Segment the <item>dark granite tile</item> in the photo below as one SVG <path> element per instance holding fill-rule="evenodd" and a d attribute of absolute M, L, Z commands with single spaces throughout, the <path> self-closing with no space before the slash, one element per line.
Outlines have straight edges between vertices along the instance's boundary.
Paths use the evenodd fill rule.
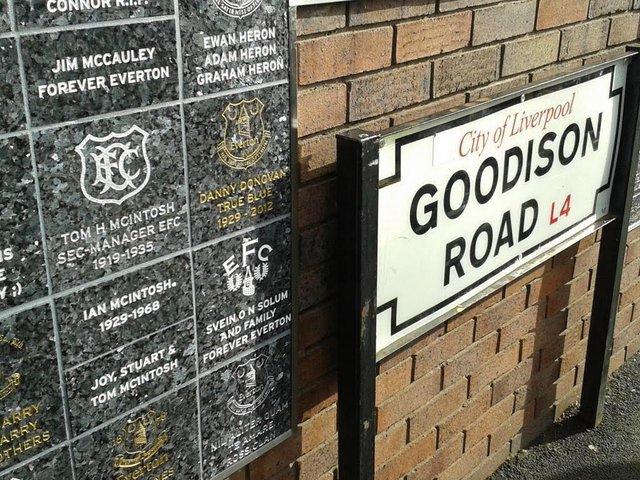
<path fill-rule="evenodd" d="M 200 383 L 204 470 L 204 478 L 211 478 L 229 468 L 249 455 L 291 429 L 291 380 L 290 376 L 291 364 L 290 360 L 291 350 L 290 337 L 286 336 L 226 366 L 202 379 Z"/>
<path fill-rule="evenodd" d="M 25 465 L 5 474 L 0 474 L 0 479 L 5 480 L 71 480 L 72 476 L 71 469 L 69 448 L 65 447 L 49 453 Z"/>
<path fill-rule="evenodd" d="M 221 361 L 241 354 L 257 344 L 291 329 L 291 314 L 290 227 L 288 219 L 194 252 L 194 267 L 196 283 L 196 292 L 199 354 L 201 371 L 209 370 Z"/>
<path fill-rule="evenodd" d="M 8 9 L 8 4 L 7 0 L 0 0 L 0 32 L 7 32 L 11 30 L 10 19 Z"/>
<path fill-rule="evenodd" d="M 195 386 L 190 386 L 164 398 L 88 436 L 74 442 L 73 447 L 77 476 L 78 480 L 199 480 L 199 462 L 196 397 Z"/>
<path fill-rule="evenodd" d="M 12 132 L 24 129 L 26 125 L 24 102 L 22 91 L 19 67 L 17 56 L 15 40 L 10 38 L 0 39 L 0 133 Z M 0 18 L 0 25 L 3 23 Z"/>
<path fill-rule="evenodd" d="M 193 322 L 189 320 L 129 345 L 65 373 L 73 434 L 78 435 L 109 420 L 186 382 L 195 375 L 194 342 Z"/>
<path fill-rule="evenodd" d="M 0 311 L 43 296 L 47 294 L 45 268 L 35 190 L 35 183 L 32 171 L 29 143 L 27 137 L 16 137 L 0 141 Z"/>
<path fill-rule="evenodd" d="M 181 256 L 129 274 L 98 286 L 86 289 L 62 299 L 56 300 L 57 317 L 60 328 L 61 345 L 64 365 L 67 368 L 89 360 L 154 332 L 162 328 L 193 316 L 193 306 L 189 257 Z"/>
<path fill-rule="evenodd" d="M 62 411 L 59 375 L 57 366 L 52 319 L 49 306 L 46 305 L 0 320 L 0 472 L 37 454 L 64 440 L 65 436 L 64 420 Z"/>
<path fill-rule="evenodd" d="M 267 82 L 287 79 L 289 74 L 288 68 L 288 25 L 286 0 L 252 0 L 240 2 L 233 0 L 222 0 L 200 1 L 180 0 L 180 24 L 182 43 L 184 75 L 184 94 L 186 98 L 223 91 L 235 88 L 260 84 Z M 244 4 L 240 9 L 238 4 Z"/>
<path fill-rule="evenodd" d="M 58 291 L 187 247 L 187 222 L 179 108 L 169 108 L 151 112 L 39 132 L 34 138 L 38 165 L 50 264 L 54 287 Z"/>
<path fill-rule="evenodd" d="M 175 25 L 171 20 L 136 25 L 116 26 L 56 33 L 40 34 L 21 39 L 32 122 L 37 126 L 77 119 L 97 114 L 139 107 L 178 99 L 176 58 Z"/>
<path fill-rule="evenodd" d="M 140 18 L 164 15 L 172 15 L 174 11 L 172 0 L 14 0 L 17 25 L 20 30 L 37 27 L 61 26 L 133 18 Z"/>
<path fill-rule="evenodd" d="M 289 213 L 291 208 L 288 87 L 284 85 L 255 91 L 193 103 L 185 106 L 186 137 L 189 163 L 190 205 L 194 245 L 217 238 L 223 234 L 257 224 L 267 219 Z"/>

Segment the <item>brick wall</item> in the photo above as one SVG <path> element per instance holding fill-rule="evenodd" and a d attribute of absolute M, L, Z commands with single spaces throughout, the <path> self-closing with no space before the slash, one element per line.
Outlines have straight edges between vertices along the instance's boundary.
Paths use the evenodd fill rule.
<path fill-rule="evenodd" d="M 299 421 L 295 436 L 234 475 L 231 480 L 337 480 L 336 379 L 336 237 L 335 135 L 354 127 L 375 131 L 498 94 L 506 90 L 614 57 L 638 37 L 640 0 L 357 0 L 349 4 L 335 3 L 298 9 L 299 145 L 300 300 L 298 370 Z M 511 454 L 525 446 L 580 397 L 599 238 L 595 233 L 378 364 L 377 394 L 376 480 L 483 479 Z M 640 229 L 630 233 L 611 368 L 615 370 L 640 347 L 640 264 Z"/>

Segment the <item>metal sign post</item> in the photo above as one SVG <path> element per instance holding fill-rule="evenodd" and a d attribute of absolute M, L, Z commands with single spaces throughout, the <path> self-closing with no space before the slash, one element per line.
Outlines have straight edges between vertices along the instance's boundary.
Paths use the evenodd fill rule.
<path fill-rule="evenodd" d="M 637 54 L 632 59 L 628 69 L 622 126 L 614 184 L 610 204 L 610 213 L 615 216 L 615 220 L 604 227 L 602 231 L 590 327 L 581 397 L 580 417 L 588 427 L 593 428 L 602 421 L 605 390 L 608 374 L 619 296 L 620 282 L 623 269 L 627 235 L 633 190 L 640 146 L 640 134 L 637 127 L 640 104 L 640 60 Z M 638 51 L 638 47 L 633 47 L 633 51 Z"/>

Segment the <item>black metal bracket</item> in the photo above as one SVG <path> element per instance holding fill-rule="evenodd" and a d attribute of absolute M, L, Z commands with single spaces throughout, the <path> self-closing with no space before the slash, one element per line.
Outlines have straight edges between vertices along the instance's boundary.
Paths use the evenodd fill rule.
<path fill-rule="evenodd" d="M 351 131 L 346 135 L 338 137 L 338 198 L 340 239 L 339 243 L 340 277 L 339 315 L 338 412 L 339 449 L 339 466 L 340 478 L 351 480 L 372 480 L 374 476 L 374 451 L 376 427 L 375 408 L 376 343 L 375 334 L 377 274 L 378 156 L 378 136 L 361 131 Z"/>
<path fill-rule="evenodd" d="M 636 172 L 640 147 L 640 133 L 637 129 L 640 105 L 640 57 L 634 55 L 628 68 L 623 110 L 622 126 L 613 186 L 610 203 L 610 213 L 615 216 L 615 220 L 603 228 L 595 284 L 584 376 L 581 395 L 580 418 L 590 429 L 601 423 L 603 415 L 605 390 L 607 382 L 619 296 L 620 282 L 623 269 L 627 235 Z M 640 51 L 640 46 L 629 47 L 630 51 Z"/>

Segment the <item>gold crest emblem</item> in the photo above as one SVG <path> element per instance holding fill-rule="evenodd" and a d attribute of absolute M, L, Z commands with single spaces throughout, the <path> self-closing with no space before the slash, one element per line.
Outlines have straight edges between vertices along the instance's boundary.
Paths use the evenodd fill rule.
<path fill-rule="evenodd" d="M 239 169 L 246 169 L 259 161 L 267 150 L 271 133 L 265 129 L 262 115 L 264 108 L 264 103 L 257 98 L 250 100 L 242 100 L 237 103 L 228 103 L 221 115 L 225 120 L 224 139 L 215 147 L 221 161 L 230 168 Z"/>
<path fill-rule="evenodd" d="M 15 391 L 22 382 L 22 375 L 17 372 L 11 374 L 5 379 L 2 369 L 0 367 L 0 385 L 5 385 L 0 387 L 0 401 L 5 399 Z M 24 342 L 17 338 L 10 339 L 0 334 L 0 344 L 4 344 L 14 350 L 19 351 L 24 348 Z"/>
<path fill-rule="evenodd" d="M 158 414 L 152 410 L 138 417 L 128 420 L 126 424 L 122 427 L 120 433 L 115 439 L 114 443 L 116 447 L 120 452 L 113 460 L 113 467 L 123 469 L 135 468 L 152 459 L 168 441 L 168 434 L 161 429 L 165 422 L 167 417 L 165 413 Z"/>

